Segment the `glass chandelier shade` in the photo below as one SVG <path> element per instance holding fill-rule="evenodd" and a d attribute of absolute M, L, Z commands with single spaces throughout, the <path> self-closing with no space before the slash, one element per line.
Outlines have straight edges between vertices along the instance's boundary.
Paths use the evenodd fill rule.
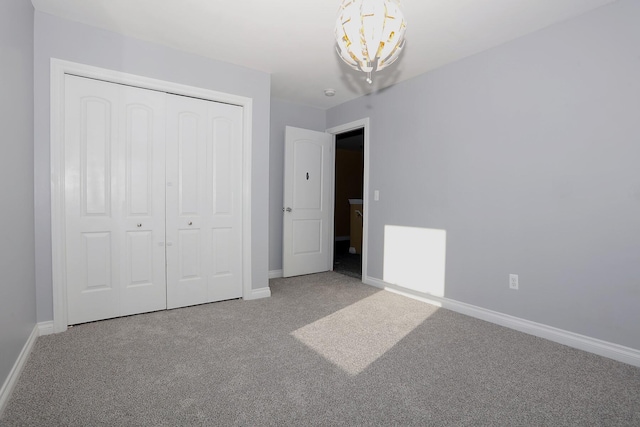
<path fill-rule="evenodd" d="M 342 60 L 354 69 L 367 73 L 367 83 L 372 84 L 371 72 L 382 70 L 396 61 L 401 52 L 405 42 L 404 38 L 406 23 L 398 0 L 343 0 L 336 23 L 335 33 L 337 44 L 336 49 Z"/>

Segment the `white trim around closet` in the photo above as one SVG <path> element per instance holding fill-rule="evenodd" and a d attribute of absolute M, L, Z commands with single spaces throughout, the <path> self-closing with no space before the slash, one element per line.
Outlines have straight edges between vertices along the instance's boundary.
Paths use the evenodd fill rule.
<path fill-rule="evenodd" d="M 64 194 L 63 181 L 64 169 L 64 95 L 65 75 L 69 74 L 148 89 L 235 105 L 243 107 L 243 186 L 242 193 L 243 207 L 242 228 L 243 298 L 248 299 L 256 298 L 251 288 L 252 278 L 251 267 L 252 263 L 251 244 L 251 174 L 252 152 L 252 121 L 253 101 L 249 98 L 145 77 L 52 58 L 51 63 L 51 106 L 50 117 L 51 121 L 50 138 L 51 160 L 51 197 L 52 261 L 53 313 L 53 333 L 64 332 L 67 328 L 67 304 L 65 279 L 64 236 L 64 208 L 61 202 Z"/>

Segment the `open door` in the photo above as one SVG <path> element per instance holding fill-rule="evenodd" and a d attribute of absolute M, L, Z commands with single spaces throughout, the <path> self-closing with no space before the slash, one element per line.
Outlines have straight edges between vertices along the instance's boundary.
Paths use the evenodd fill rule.
<path fill-rule="evenodd" d="M 283 230 L 283 276 L 288 277 L 327 271 L 331 270 L 332 255 L 330 241 L 332 230 L 332 210 L 331 195 L 333 155 L 331 134 L 286 126 L 285 134 L 285 152 Z"/>

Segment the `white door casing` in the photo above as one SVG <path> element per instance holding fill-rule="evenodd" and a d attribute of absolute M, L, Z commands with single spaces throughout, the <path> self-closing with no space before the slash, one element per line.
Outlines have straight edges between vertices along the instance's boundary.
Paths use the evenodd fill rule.
<path fill-rule="evenodd" d="M 168 94 L 167 154 L 167 170 L 167 307 L 172 308 L 242 297 L 242 225 L 241 221 L 242 215 L 242 108 L 235 106 Z"/>
<path fill-rule="evenodd" d="M 285 154 L 283 232 L 283 276 L 288 277 L 331 270 L 332 253 L 331 252 L 332 213 L 331 193 L 334 153 L 332 149 L 332 135 L 325 133 L 287 126 L 285 132 Z"/>
<path fill-rule="evenodd" d="M 65 84 L 65 238 L 68 308 L 68 323 L 72 324 L 162 309 L 166 307 L 164 241 L 165 226 L 164 209 L 164 94 L 157 92 L 68 75 Z"/>

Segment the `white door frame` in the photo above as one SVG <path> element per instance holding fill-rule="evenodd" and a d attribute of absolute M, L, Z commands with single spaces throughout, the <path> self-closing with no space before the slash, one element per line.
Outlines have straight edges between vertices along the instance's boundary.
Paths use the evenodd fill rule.
<path fill-rule="evenodd" d="M 362 282 L 368 277 L 367 261 L 368 247 L 369 199 L 369 160 L 370 138 L 370 122 L 369 117 L 365 118 L 327 129 L 326 132 L 333 135 L 333 150 L 335 158 L 336 146 L 336 135 L 339 134 L 362 128 L 364 129 L 364 140 L 363 144 L 364 152 L 363 193 L 363 230 L 362 253 Z M 332 206 L 332 212 L 335 212 L 335 159 L 332 166 L 333 170 L 332 175 L 332 197 L 330 198 Z M 330 221 L 331 226 L 330 253 L 333 254 L 334 246 L 334 216 L 331 216 Z"/>
<path fill-rule="evenodd" d="M 242 250 L 243 298 L 249 299 L 251 295 L 251 182 L 252 132 L 252 122 L 253 102 L 251 98 L 144 77 L 126 73 L 52 58 L 50 87 L 51 91 L 50 120 L 51 194 L 53 318 L 53 328 L 55 333 L 67 330 L 66 264 L 64 243 L 65 239 L 64 204 L 64 110 L 65 74 L 69 74 L 138 87 L 235 105 L 243 107 L 243 157 L 242 161 L 243 173 L 242 201 L 243 205 L 242 224 Z"/>

